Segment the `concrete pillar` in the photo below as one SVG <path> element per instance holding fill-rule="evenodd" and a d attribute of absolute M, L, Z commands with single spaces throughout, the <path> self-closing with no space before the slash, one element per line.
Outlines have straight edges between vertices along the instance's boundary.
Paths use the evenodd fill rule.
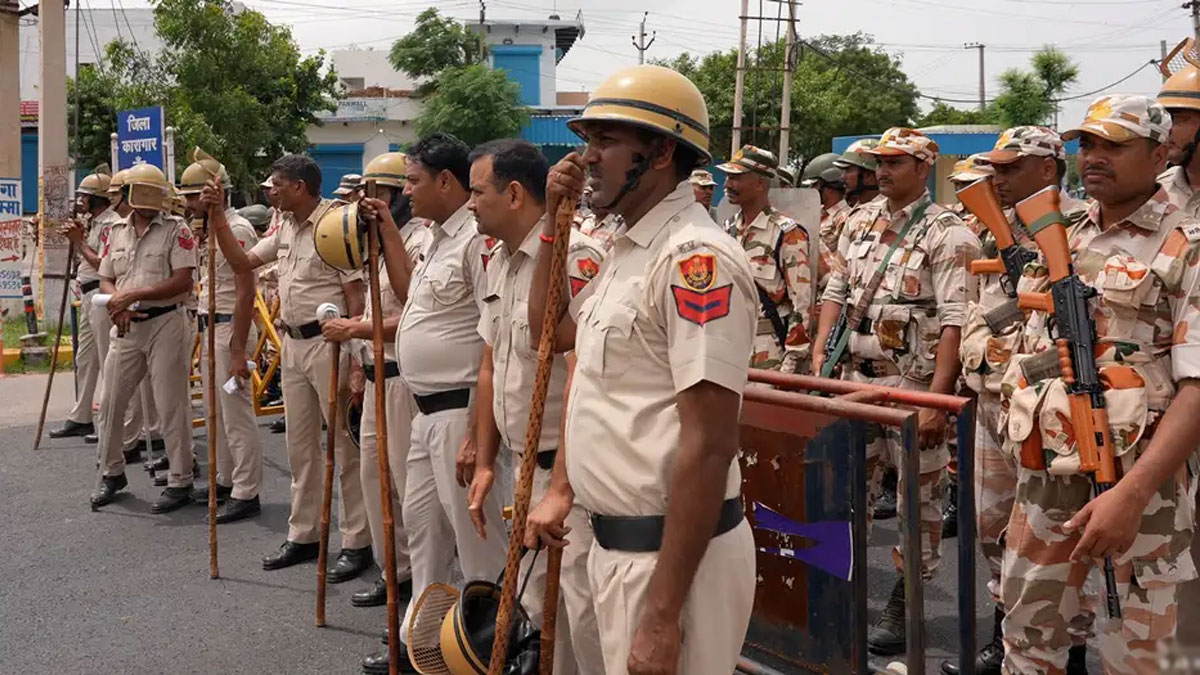
<path fill-rule="evenodd" d="M 67 257 L 68 243 L 56 231 L 71 212 L 72 189 L 68 153 L 67 97 L 66 80 L 66 20 L 64 0 L 39 0 L 40 67 L 39 142 L 39 211 L 42 215 L 40 236 L 42 269 L 41 306 L 48 326 L 57 321 L 62 284 L 67 277 L 68 262 Z"/>

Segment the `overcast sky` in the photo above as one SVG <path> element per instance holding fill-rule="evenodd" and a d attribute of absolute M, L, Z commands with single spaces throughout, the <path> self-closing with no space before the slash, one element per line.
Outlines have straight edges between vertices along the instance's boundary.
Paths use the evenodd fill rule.
<path fill-rule="evenodd" d="M 1076 96 L 1104 88 L 1145 65 L 1135 76 L 1105 92 L 1155 94 L 1162 80 L 1155 68 L 1147 63 L 1160 55 L 1160 40 L 1166 40 L 1169 48 L 1191 32 L 1191 17 L 1178 0 L 805 0 L 798 10 L 798 31 L 802 37 L 830 33 L 868 32 L 888 51 L 900 57 L 904 70 L 925 96 L 959 99 L 954 106 L 975 107 L 978 99 L 978 51 L 964 49 L 963 43 L 985 43 L 987 97 L 995 96 L 998 76 L 1007 68 L 1027 66 L 1031 53 L 1049 43 L 1067 52 L 1080 68 L 1080 78 L 1066 96 Z M 558 90 L 590 90 L 613 69 L 638 62 L 631 38 L 646 7 L 654 6 L 647 19 L 647 33 L 658 32 L 646 58 L 672 57 L 684 51 L 703 53 L 737 47 L 739 0 L 504 0 L 486 0 L 488 18 L 544 18 L 554 11 L 567 20 L 582 8 L 586 34 L 558 66 Z M 301 48 L 307 52 L 358 47 L 383 49 L 411 29 L 416 14 L 433 5 L 449 16 L 478 21 L 479 0 L 242 0 L 249 6 L 262 12 L 275 24 L 290 25 Z M 1061 128 L 1080 120 L 1093 95 L 1062 103 Z M 781 5 L 773 0 L 750 0 L 750 15 L 776 15 Z M 763 41 L 776 37 L 776 22 L 761 22 Z M 756 44 L 760 25 L 752 20 L 748 40 Z M 122 0 L 92 0 L 84 6 L 102 6 Z M 124 0 L 125 7 L 145 6 L 136 0 Z"/>

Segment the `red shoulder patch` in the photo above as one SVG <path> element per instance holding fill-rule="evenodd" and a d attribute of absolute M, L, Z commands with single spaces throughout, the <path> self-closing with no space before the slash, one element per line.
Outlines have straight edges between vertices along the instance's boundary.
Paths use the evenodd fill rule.
<path fill-rule="evenodd" d="M 178 238 L 178 245 L 185 250 L 192 250 L 195 245 L 194 239 L 189 234 L 185 235 L 182 231 Z"/>
<path fill-rule="evenodd" d="M 578 260 L 577 263 L 578 268 L 583 279 L 589 280 L 594 278 L 597 274 L 599 270 L 599 265 L 594 259 L 584 257 Z"/>
<path fill-rule="evenodd" d="M 590 282 L 586 279 L 579 278 L 574 276 L 569 276 L 570 288 L 572 298 L 576 297 L 587 285 Z"/>
<path fill-rule="evenodd" d="M 683 260 L 678 263 L 683 282 L 689 288 L 695 291 L 705 291 L 714 283 L 716 276 L 716 260 L 714 255 L 697 253 Z"/>
<path fill-rule="evenodd" d="M 679 316 L 684 319 L 702 326 L 708 322 L 722 318 L 729 314 L 731 306 L 732 283 L 727 285 L 701 292 L 680 286 L 672 285 L 672 291 Z"/>

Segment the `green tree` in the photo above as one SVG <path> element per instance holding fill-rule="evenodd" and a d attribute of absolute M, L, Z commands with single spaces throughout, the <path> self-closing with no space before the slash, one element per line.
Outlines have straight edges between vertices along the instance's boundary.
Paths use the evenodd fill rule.
<path fill-rule="evenodd" d="M 460 68 L 478 63 L 482 58 L 480 37 L 470 32 L 457 20 L 440 16 L 437 10 L 431 7 L 425 10 L 418 16 L 414 30 L 393 43 L 389 53 L 389 61 L 395 69 L 413 78 L 432 78 L 449 68 Z"/>
<path fill-rule="evenodd" d="M 994 103 L 1000 122 L 1007 127 L 1047 123 L 1057 109 L 1056 99 L 1061 96 L 1068 86 L 1077 80 L 1078 69 L 1065 54 L 1052 47 L 1046 46 L 1031 58 L 1032 70 L 1009 69 L 1000 76 L 1001 90 Z"/>
<path fill-rule="evenodd" d="M 425 100 L 425 107 L 416 123 L 418 133 L 424 135 L 436 131 L 452 133 L 471 146 L 493 139 L 516 136 L 529 119 L 528 111 L 520 105 L 519 86 L 507 78 L 505 72 L 494 70 L 483 64 L 476 64 L 458 68 L 449 68 L 438 73 L 435 92 Z"/>
<path fill-rule="evenodd" d="M 225 163 L 236 186 L 250 191 L 276 158 L 286 152 L 302 152 L 307 148 L 306 127 L 319 122 L 315 112 L 333 109 L 337 74 L 327 71 L 323 54 L 302 58 L 289 29 L 270 25 L 261 13 L 249 10 L 236 11 L 230 0 L 154 0 L 155 28 L 164 45 L 162 52 L 153 56 L 118 40 L 108 45 L 100 65 L 81 73 L 76 85 L 80 94 L 80 161 L 108 156 L 108 135 L 114 126 L 116 110 L 155 105 L 164 106 L 168 123 L 176 128 L 177 171 L 187 167 L 186 153 L 197 144 Z"/>
<path fill-rule="evenodd" d="M 842 135 L 880 133 L 889 126 L 909 124 L 918 114 L 916 89 L 901 69 L 899 61 L 882 50 L 869 35 L 858 33 L 851 35 L 824 35 L 804 41 L 793 50 L 794 72 L 791 111 L 789 156 L 811 157 L 829 150 L 832 137 Z M 774 151 L 778 149 L 779 130 L 780 116 L 785 44 L 782 39 L 747 54 L 748 67 L 743 104 L 743 127 L 760 127 L 742 132 L 742 143 L 752 143 Z M 712 137 L 711 150 L 720 158 L 728 155 L 731 143 L 733 98 L 737 57 L 735 49 L 699 57 L 684 53 L 673 60 L 657 62 L 689 76 L 705 96 L 708 107 Z"/>
<path fill-rule="evenodd" d="M 959 109 L 938 100 L 934 105 L 931 110 L 915 120 L 915 126 L 922 127 L 944 125 L 971 125 L 998 124 L 998 115 L 996 109 L 990 105 L 984 111 Z"/>

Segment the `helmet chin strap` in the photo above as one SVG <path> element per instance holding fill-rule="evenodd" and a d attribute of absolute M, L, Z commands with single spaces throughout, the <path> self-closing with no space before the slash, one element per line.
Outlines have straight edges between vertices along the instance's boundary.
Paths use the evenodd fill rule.
<path fill-rule="evenodd" d="M 609 204 L 597 207 L 603 210 L 611 212 L 629 193 L 636 189 L 645 173 L 650 169 L 653 161 L 653 156 L 646 156 L 639 153 L 634 153 L 633 158 L 634 166 L 626 172 L 626 180 L 618 194 Z"/>

